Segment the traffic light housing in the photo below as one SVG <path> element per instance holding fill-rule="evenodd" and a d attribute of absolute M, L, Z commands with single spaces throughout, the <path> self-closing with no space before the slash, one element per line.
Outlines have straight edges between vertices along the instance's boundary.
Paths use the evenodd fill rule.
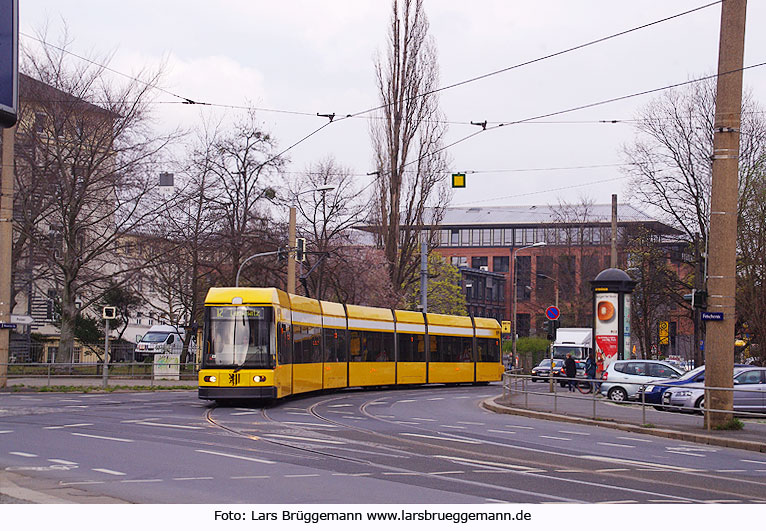
<path fill-rule="evenodd" d="M 288 257 L 288 249 L 284 248 L 278 248 L 277 259 L 279 263 L 287 261 Z"/>
<path fill-rule="evenodd" d="M 691 293 L 683 296 L 684 300 L 691 303 L 691 307 L 697 309 L 705 310 L 707 307 L 707 291 L 703 290 L 699 290 L 693 289 Z"/>
<path fill-rule="evenodd" d="M 550 341 L 555 341 L 556 331 L 559 326 L 559 320 L 547 320 L 542 322 L 543 328 L 546 332 L 546 338 Z"/>
<path fill-rule="evenodd" d="M 296 238 L 296 260 L 303 263 L 306 259 L 306 238 Z"/>

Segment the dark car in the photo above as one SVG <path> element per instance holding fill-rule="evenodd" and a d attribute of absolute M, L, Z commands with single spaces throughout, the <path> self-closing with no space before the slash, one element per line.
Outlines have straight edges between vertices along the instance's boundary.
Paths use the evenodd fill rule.
<path fill-rule="evenodd" d="M 670 388 L 686 384 L 699 383 L 704 382 L 705 376 L 705 366 L 703 365 L 687 372 L 677 379 L 660 380 L 643 386 L 639 391 L 639 400 L 642 390 L 644 395 L 643 401 L 647 404 L 651 404 L 657 409 L 663 409 L 663 394 Z M 747 367 L 747 365 L 736 364 L 735 367 Z"/>
<path fill-rule="evenodd" d="M 557 359 L 552 360 L 549 358 L 545 358 L 535 367 L 531 370 L 532 382 L 548 380 L 550 376 L 551 367 L 551 363 L 553 360 L 553 365 L 554 377 L 559 370 L 563 365 L 563 360 Z"/>

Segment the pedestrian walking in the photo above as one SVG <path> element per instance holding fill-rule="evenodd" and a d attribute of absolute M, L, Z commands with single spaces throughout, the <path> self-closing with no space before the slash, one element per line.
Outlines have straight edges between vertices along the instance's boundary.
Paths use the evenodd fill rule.
<path fill-rule="evenodd" d="M 594 386 L 597 393 L 600 386 L 593 381 L 596 379 L 597 365 L 595 356 L 592 352 L 588 357 L 585 363 L 585 373 L 589 381 L 589 385 Z"/>
<path fill-rule="evenodd" d="M 568 386 L 570 392 L 574 392 L 575 379 L 576 375 L 576 366 L 575 361 L 572 357 L 571 353 L 568 353 L 564 363 L 564 367 L 565 373 L 568 379 Z"/>

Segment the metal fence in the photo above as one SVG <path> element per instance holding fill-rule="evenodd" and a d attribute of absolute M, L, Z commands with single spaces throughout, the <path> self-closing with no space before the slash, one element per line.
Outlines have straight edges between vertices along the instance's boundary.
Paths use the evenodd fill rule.
<path fill-rule="evenodd" d="M 734 411 L 715 409 L 708 407 L 710 403 L 710 391 L 717 390 L 752 393 L 762 396 L 766 405 L 766 391 L 761 390 L 713 387 L 696 384 L 680 384 L 676 386 L 662 386 L 676 388 L 690 388 L 704 393 L 704 403 L 699 407 L 669 406 L 665 404 L 646 404 L 643 388 L 639 394 L 639 400 L 634 402 L 615 402 L 599 394 L 598 390 L 604 381 L 600 379 L 591 379 L 578 377 L 574 379 L 556 377 L 544 379 L 549 389 L 537 385 L 533 390 L 530 386 L 532 375 L 522 374 L 522 370 L 511 370 L 503 374 L 503 401 L 518 406 L 523 405 L 525 409 L 530 409 L 530 400 L 536 402 L 531 406 L 537 408 L 542 407 L 551 408 L 554 413 L 564 412 L 561 406 L 567 401 L 590 401 L 590 416 L 594 419 L 598 418 L 597 413 L 598 405 L 606 403 L 632 404 L 641 407 L 641 425 L 647 425 L 647 409 L 660 409 L 664 414 L 679 415 L 700 414 L 705 428 L 710 429 L 710 425 L 706 420 L 709 412 L 733 413 L 735 417 L 750 417 L 766 419 L 766 409 L 762 412 L 734 410 Z M 566 384 L 566 389 L 570 380 L 577 386 L 574 393 L 561 391 L 562 384 Z"/>

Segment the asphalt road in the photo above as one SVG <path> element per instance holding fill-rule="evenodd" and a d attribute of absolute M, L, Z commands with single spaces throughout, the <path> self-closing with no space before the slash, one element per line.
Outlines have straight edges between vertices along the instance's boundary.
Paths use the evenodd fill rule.
<path fill-rule="evenodd" d="M 0 470 L 25 478 L 49 494 L 70 501 L 156 503 L 460 503 L 637 502 L 641 503 L 766 502 L 766 457 L 758 453 L 699 445 L 596 427 L 575 425 L 493 413 L 480 408 L 481 400 L 501 393 L 500 385 L 484 387 L 441 387 L 348 392 L 305 396 L 262 407 L 253 404 L 222 408 L 196 398 L 196 391 L 90 394 L 0 393 Z"/>

